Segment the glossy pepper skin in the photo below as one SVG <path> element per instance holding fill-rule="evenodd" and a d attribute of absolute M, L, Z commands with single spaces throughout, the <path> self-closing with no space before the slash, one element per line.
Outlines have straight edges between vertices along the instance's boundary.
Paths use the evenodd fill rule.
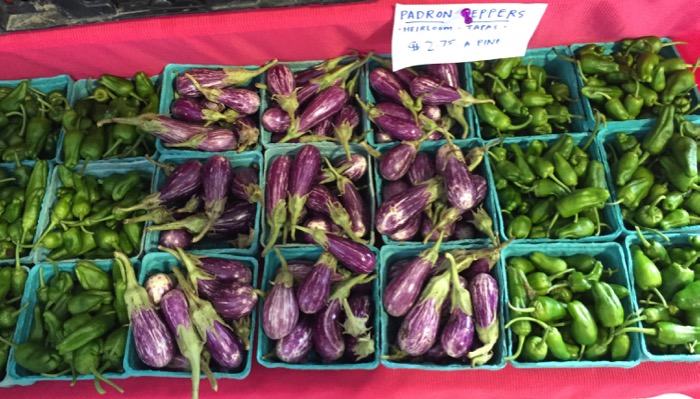
<path fill-rule="evenodd" d="M 616 327 L 622 325 L 624 321 L 624 309 L 619 299 L 611 287 L 607 283 L 595 281 L 592 285 L 592 290 L 595 307 L 595 312 L 601 324 L 605 327 Z"/>
<path fill-rule="evenodd" d="M 591 345 L 595 343 L 598 337 L 598 328 L 594 318 L 584 304 L 577 300 L 575 300 L 568 303 L 567 310 L 572 319 L 571 329 L 576 342 L 581 345 Z"/>

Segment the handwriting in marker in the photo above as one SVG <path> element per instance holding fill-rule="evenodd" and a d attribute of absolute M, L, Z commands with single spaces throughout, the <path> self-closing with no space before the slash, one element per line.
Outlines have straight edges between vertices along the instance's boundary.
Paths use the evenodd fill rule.
<path fill-rule="evenodd" d="M 466 8 L 461 11 L 461 14 L 464 19 L 464 23 L 467 24 L 467 25 L 472 23 L 473 21 L 472 17 L 471 16 L 471 10 L 468 8 Z"/>

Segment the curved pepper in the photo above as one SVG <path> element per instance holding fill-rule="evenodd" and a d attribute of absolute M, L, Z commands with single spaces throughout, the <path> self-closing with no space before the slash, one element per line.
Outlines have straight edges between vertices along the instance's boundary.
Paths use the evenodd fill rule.
<path fill-rule="evenodd" d="M 584 304 L 577 300 L 575 300 L 568 303 L 567 310 L 572 319 L 571 330 L 575 341 L 581 345 L 593 345 L 596 341 L 598 337 L 598 329 L 594 318 Z"/>

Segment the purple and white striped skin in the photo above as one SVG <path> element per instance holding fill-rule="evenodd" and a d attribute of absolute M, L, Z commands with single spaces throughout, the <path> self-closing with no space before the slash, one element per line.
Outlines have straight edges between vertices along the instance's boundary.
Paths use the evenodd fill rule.
<path fill-rule="evenodd" d="M 145 197 L 137 204 L 131 207 L 123 208 L 124 211 L 132 211 L 142 209 L 153 209 L 163 205 L 167 206 L 171 206 L 182 201 L 186 200 L 196 194 L 202 186 L 202 181 L 201 177 L 202 165 L 198 160 L 188 160 L 180 165 L 168 176 L 166 181 L 157 192 L 150 194 Z"/>
<path fill-rule="evenodd" d="M 160 139 L 166 143 L 172 144 L 185 142 L 196 135 L 212 131 L 216 128 L 206 127 L 199 124 L 181 121 L 166 116 L 153 113 L 147 113 L 132 117 L 119 117 L 104 119 L 97 122 L 97 126 L 100 127 L 108 123 L 118 123 L 136 126 L 146 133 L 150 134 Z"/>
<path fill-rule="evenodd" d="M 441 121 L 442 115 L 443 117 L 442 112 L 439 106 L 433 105 L 424 105 L 421 111 L 421 115 L 422 115 L 435 122 L 437 122 Z"/>
<path fill-rule="evenodd" d="M 361 239 L 356 236 L 352 226 L 352 222 L 349 213 L 333 194 L 325 186 L 317 185 L 311 189 L 307 196 L 305 205 L 308 209 L 323 215 L 329 216 L 332 222 L 341 228 L 344 233 L 353 238 L 353 240 L 359 241 Z"/>
<path fill-rule="evenodd" d="M 490 357 L 490 353 L 498 338 L 499 332 L 499 324 L 497 316 L 499 291 L 498 284 L 494 278 L 488 274 L 481 273 L 474 276 L 469 283 L 469 292 L 471 296 L 476 333 L 483 346 L 468 353 L 468 357 L 474 362 L 480 362 L 480 359 Z"/>
<path fill-rule="evenodd" d="M 301 283 L 311 271 L 313 269 L 315 262 L 311 261 L 302 260 L 296 259 L 298 260 L 292 260 L 288 262 L 288 266 L 289 270 L 293 275 L 296 282 Z M 331 282 L 335 284 L 343 280 L 344 278 L 343 274 L 336 272 L 334 272 L 331 277 Z"/>
<path fill-rule="evenodd" d="M 199 123 L 205 123 L 210 121 L 214 121 L 224 120 L 231 123 L 235 121 L 235 114 L 231 113 L 227 114 L 222 114 L 221 112 L 212 110 L 204 106 L 201 101 L 193 98 L 182 97 L 174 100 L 171 106 L 171 114 L 174 118 L 188 122 Z"/>
<path fill-rule="evenodd" d="M 319 229 L 330 233 L 337 234 L 343 232 L 337 225 L 333 224 L 331 220 L 327 216 L 316 214 L 306 219 L 304 223 L 304 227 L 311 229 Z M 302 233 L 302 238 L 306 243 L 313 244 L 315 243 L 312 236 L 306 233 Z"/>
<path fill-rule="evenodd" d="M 237 149 L 239 145 L 236 133 L 230 130 L 221 128 L 216 128 L 212 130 L 195 136 L 184 142 L 172 144 L 170 143 L 165 143 L 165 147 L 178 148 L 189 148 L 207 152 L 223 152 Z"/>
<path fill-rule="evenodd" d="M 291 118 L 286 112 L 279 108 L 268 108 L 263 114 L 261 120 L 262 125 L 267 131 L 275 133 L 282 133 L 286 132 L 289 127 L 291 123 Z"/>
<path fill-rule="evenodd" d="M 341 358 L 345 350 L 345 345 L 342 333 L 342 329 L 339 321 L 341 309 L 340 301 L 334 300 L 313 317 L 313 343 L 317 353 L 322 357 L 324 361 L 331 362 Z"/>
<path fill-rule="evenodd" d="M 430 179 L 435 176 L 434 162 L 428 154 L 424 152 L 418 152 L 407 174 L 410 182 L 414 186 Z"/>
<path fill-rule="evenodd" d="M 389 181 L 383 183 L 382 192 L 382 200 L 386 201 L 396 195 L 402 193 L 407 190 L 411 188 L 411 185 L 403 179 L 399 179 L 401 180 Z"/>
<path fill-rule="evenodd" d="M 474 323 L 472 315 L 472 306 L 470 294 L 464 286 L 462 280 L 467 281 L 459 277 L 457 270 L 457 266 L 452 255 L 448 253 L 446 257 L 450 263 L 450 268 L 449 272 L 451 277 L 452 287 L 450 300 L 451 304 L 450 315 L 448 320 L 442 330 L 440 341 L 445 351 L 450 357 L 457 358 L 462 358 L 469 350 L 474 340 Z"/>
<path fill-rule="evenodd" d="M 333 125 L 330 118 L 322 121 L 316 125 L 312 127 L 310 131 L 310 135 L 314 137 L 328 137 L 332 136 L 333 132 Z"/>
<path fill-rule="evenodd" d="M 165 367 L 173 358 L 175 350 L 175 343 L 167 327 L 158 314 L 154 306 L 151 302 L 145 289 L 138 284 L 133 267 L 127 256 L 120 252 L 115 252 L 115 267 L 120 267 L 127 285 L 124 297 L 130 320 L 134 342 L 138 356 L 147 366 L 158 368 Z"/>
<path fill-rule="evenodd" d="M 410 87 L 410 83 L 417 75 L 417 73 L 410 68 L 405 68 L 400 70 L 394 71 L 394 73 L 397 77 L 402 83 L 402 87 L 403 86 L 407 88 Z"/>
<path fill-rule="evenodd" d="M 447 194 L 447 198 L 451 205 L 463 210 L 469 210 L 478 205 L 478 198 L 474 181 L 473 176 L 468 170 L 465 164 L 452 157 L 449 156 L 444 176 L 445 180 L 445 187 Z"/>
<path fill-rule="evenodd" d="M 270 237 L 267 245 L 262 253 L 264 256 L 275 243 L 280 234 L 282 228 L 287 220 L 287 204 L 286 202 L 289 176 L 292 163 L 291 158 L 285 155 L 281 155 L 274 159 L 271 163 L 268 171 L 265 192 L 266 198 L 265 202 L 267 222 L 270 227 Z"/>
<path fill-rule="evenodd" d="M 473 174 L 472 179 L 474 187 L 475 195 L 475 200 L 476 204 L 482 203 L 486 196 L 488 192 L 488 188 L 486 180 L 482 175 Z"/>
<path fill-rule="evenodd" d="M 417 153 L 417 145 L 414 143 L 403 142 L 389 149 L 382 157 L 379 164 L 380 175 L 385 179 L 391 181 L 399 180 L 407 174 L 412 165 Z"/>
<path fill-rule="evenodd" d="M 382 203 L 377 210 L 375 216 L 375 225 L 380 234 L 388 235 L 396 231 L 408 221 L 423 211 L 432 203 L 441 197 L 442 182 L 436 179 L 431 179 L 397 195 Z"/>
<path fill-rule="evenodd" d="M 159 241 L 159 245 L 162 246 L 173 249 L 180 247 L 184 249 L 189 249 L 192 245 L 192 236 L 187 230 L 183 229 L 176 229 L 172 230 L 167 230 L 160 233 Z"/>
<path fill-rule="evenodd" d="M 393 142 L 395 141 L 392 136 L 387 133 L 381 131 L 377 131 L 373 133 L 374 137 L 375 143 L 381 144 L 382 143 L 388 143 Z"/>
<path fill-rule="evenodd" d="M 380 102 L 375 105 L 374 109 L 380 112 L 385 116 L 401 120 L 407 122 L 411 122 L 415 124 L 415 119 L 409 110 L 402 106 L 391 102 Z"/>
<path fill-rule="evenodd" d="M 288 269 L 286 261 L 278 251 L 278 255 L 281 263 L 281 268 L 277 273 L 271 289 L 267 293 L 263 307 L 262 318 L 262 326 L 265 333 L 270 339 L 279 339 L 289 334 L 294 330 L 299 318 L 299 309 L 294 292 L 294 276 Z"/>
<path fill-rule="evenodd" d="M 413 217 L 397 230 L 387 235 L 391 240 L 396 241 L 410 241 L 416 236 L 420 229 L 422 225 L 423 220 L 425 217 L 421 215 Z"/>
<path fill-rule="evenodd" d="M 420 356 L 427 352 L 435 343 L 438 335 L 440 316 L 442 306 L 450 290 L 450 277 L 448 273 L 444 273 L 432 278 L 424 290 L 418 303 L 412 307 L 400 325 L 397 337 L 397 344 L 400 350 L 411 356 Z"/>
<path fill-rule="evenodd" d="M 215 257 L 190 255 L 188 256 L 195 262 L 196 266 L 208 273 L 221 282 L 237 282 L 245 284 L 252 284 L 252 272 L 246 265 L 241 262 L 235 260 Z"/>
<path fill-rule="evenodd" d="M 200 99 L 200 102 L 204 108 L 214 111 L 220 112 L 224 112 L 227 108 L 222 104 L 214 102 L 204 99 Z"/>
<path fill-rule="evenodd" d="M 191 322 L 188 301 L 184 293 L 178 289 L 170 291 L 163 296 L 160 305 L 160 309 L 165 321 L 176 340 L 180 352 L 189 362 L 192 372 L 192 390 L 193 398 L 197 398 L 199 390 L 200 380 L 201 356 L 204 344 L 200 338 Z"/>
<path fill-rule="evenodd" d="M 399 275 L 412 263 L 415 258 L 408 258 L 393 262 L 390 267 L 388 273 L 388 281 L 392 281 Z"/>
<path fill-rule="evenodd" d="M 419 76 L 411 81 L 410 88 L 411 94 L 415 97 L 422 97 L 423 104 L 430 105 L 456 105 L 466 107 L 476 104 L 483 103 L 495 103 L 490 99 L 477 99 L 471 94 L 460 88 L 455 88 L 451 87 L 437 79 L 429 76 Z"/>
<path fill-rule="evenodd" d="M 311 235 L 316 243 L 336 257 L 338 261 L 351 271 L 358 274 L 365 274 L 370 273 L 376 268 L 376 256 L 369 248 L 362 244 L 353 241 L 347 238 L 328 233 L 318 229 L 308 229 L 304 227 L 299 227 L 299 229 Z"/>
<path fill-rule="evenodd" d="M 354 131 L 360 123 L 360 114 L 357 108 L 353 105 L 349 104 L 345 104 L 333 118 L 332 124 L 333 128 L 333 134 L 336 139 L 343 147 L 346 153 L 347 160 L 351 160 L 352 154 L 351 155 L 349 144 L 353 136 Z"/>
<path fill-rule="evenodd" d="M 335 272 L 337 265 L 337 260 L 329 252 L 323 252 L 319 258 L 311 271 L 302 282 L 297 289 L 296 296 L 298 305 L 300 311 L 306 314 L 314 314 L 320 311 L 326 305 L 330 295 L 331 281 L 331 275 Z"/>
<path fill-rule="evenodd" d="M 299 90 L 297 92 L 297 100 L 301 106 L 309 100 L 313 98 L 315 94 L 319 91 L 320 87 L 319 83 L 313 83 L 309 82 L 309 83 L 299 86 Z"/>
<path fill-rule="evenodd" d="M 303 316 L 291 332 L 287 335 L 281 338 L 275 345 L 275 353 L 278 359 L 286 363 L 300 363 L 304 361 L 312 350 L 314 342 L 312 337 L 313 333 L 312 328 L 312 317 L 307 316 Z"/>
<path fill-rule="evenodd" d="M 426 72 L 431 76 L 438 79 L 445 84 L 450 87 L 455 88 L 459 87 L 459 75 L 457 65 L 453 63 L 447 63 L 443 64 L 437 64 L 427 65 Z"/>
<path fill-rule="evenodd" d="M 355 241 L 359 241 L 359 239 L 366 235 L 370 229 L 370 215 L 369 210 L 365 205 L 364 200 L 351 180 L 345 177 L 335 170 L 327 159 L 325 160 L 330 171 L 336 175 L 336 182 L 342 203 L 345 209 L 350 217 L 351 227 L 353 234 L 347 234 Z"/>
<path fill-rule="evenodd" d="M 299 107 L 299 102 L 297 98 L 296 84 L 294 75 L 290 68 L 282 64 L 278 64 L 270 69 L 267 73 L 267 86 L 270 90 L 272 94 L 272 99 L 279 104 L 280 108 L 284 111 L 291 117 L 294 115 Z"/>
<path fill-rule="evenodd" d="M 241 152 L 249 148 L 256 148 L 260 134 L 260 132 L 257 126 L 257 122 L 253 121 L 249 116 L 242 116 L 235 120 L 233 130 L 236 134 L 238 138 L 238 147 L 237 152 Z"/>
<path fill-rule="evenodd" d="M 251 314 L 257 303 L 258 299 L 258 295 L 251 285 L 235 282 L 220 285 L 219 289 L 212 294 L 209 299 L 217 313 L 224 318 L 237 320 Z"/>
<path fill-rule="evenodd" d="M 347 100 L 348 96 L 344 89 L 337 86 L 331 86 L 321 92 L 312 100 L 309 103 L 299 117 L 299 125 L 296 131 L 302 132 L 307 130 L 324 120 L 331 117 L 342 109 Z"/>
<path fill-rule="evenodd" d="M 424 284 L 429 272 L 436 264 L 438 257 L 438 253 L 442 240 L 438 240 L 434 246 L 424 250 L 407 266 L 394 278 L 389 283 L 386 287 L 383 293 L 383 305 L 388 314 L 395 317 L 400 317 L 405 315 L 413 306 Z"/>
<path fill-rule="evenodd" d="M 399 78 L 392 72 L 383 68 L 375 68 L 369 72 L 369 82 L 371 87 L 374 91 L 396 103 L 403 106 L 414 113 L 418 110 L 416 106 L 414 98 L 404 88 Z"/>
<path fill-rule="evenodd" d="M 273 60 L 257 69 L 250 70 L 242 68 L 225 68 L 219 69 L 197 68 L 190 69 L 185 72 L 193 77 L 202 87 L 209 88 L 222 88 L 245 84 L 253 78 L 263 73 L 273 66 L 277 64 L 278 60 Z M 201 95 L 198 89 L 189 78 L 182 74 L 177 77 L 175 81 L 175 86 L 176 90 L 181 96 L 188 97 L 200 97 Z"/>
<path fill-rule="evenodd" d="M 201 178 L 202 176 L 202 190 L 205 207 L 205 213 L 209 220 L 201 232 L 199 232 L 193 239 L 194 244 L 201 240 L 207 232 L 222 215 L 226 207 L 227 198 L 232 176 L 232 168 L 229 160 L 223 156 L 219 155 L 214 155 L 208 159 L 202 167 Z"/>
<path fill-rule="evenodd" d="M 445 171 L 447 167 L 447 162 L 450 157 L 456 158 L 456 159 L 464 163 L 464 158 L 463 154 L 461 150 L 456 144 L 446 143 L 439 148 L 435 156 L 435 169 L 437 174 L 441 176 L 445 176 Z"/>
<path fill-rule="evenodd" d="M 230 369 L 234 369 L 238 367 L 242 364 L 244 357 L 241 348 L 242 344 L 229 327 L 222 323 L 224 321 L 214 320 L 212 327 L 206 330 L 206 346 L 210 353 L 213 360 L 222 367 Z"/>
<path fill-rule="evenodd" d="M 289 222 L 291 226 L 291 235 L 292 239 L 296 239 L 296 226 L 299 222 L 301 213 L 306 203 L 307 195 L 312 188 L 316 177 L 320 171 L 321 161 L 321 156 L 318 148 L 312 145 L 305 145 L 296 155 L 291 166 L 288 185 L 288 200 Z"/>
<path fill-rule="evenodd" d="M 202 88 L 201 91 L 208 100 L 218 102 L 240 114 L 245 115 L 251 115 L 256 113 L 260 106 L 260 96 L 254 91 L 246 89 L 210 89 Z"/>
<path fill-rule="evenodd" d="M 151 276 L 145 282 L 144 286 L 153 305 L 158 306 L 162 299 L 165 294 L 174 289 L 174 283 L 172 279 L 166 274 L 162 273 L 158 273 Z"/>
<path fill-rule="evenodd" d="M 242 166 L 233 169 L 232 178 L 230 188 L 230 193 L 234 198 L 252 203 L 263 203 L 263 195 L 259 185 L 259 172 L 250 167 Z"/>
<path fill-rule="evenodd" d="M 471 263 L 469 267 L 460 274 L 467 280 L 470 281 L 478 274 L 484 273 L 488 273 L 491 269 L 491 265 L 488 258 L 480 258 Z"/>
<path fill-rule="evenodd" d="M 257 205 L 249 203 L 241 202 L 227 205 L 222 214 L 215 222 L 206 234 L 207 237 L 218 238 L 230 238 L 234 235 L 247 233 L 253 226 L 257 209 Z"/>
<path fill-rule="evenodd" d="M 334 161 L 334 169 L 342 175 L 354 182 L 356 182 L 366 174 L 368 166 L 367 158 L 360 154 L 352 154 L 349 161 L 346 157 L 342 157 Z M 323 184 L 335 181 L 336 177 L 328 168 L 323 168 L 317 179 L 318 184 Z"/>

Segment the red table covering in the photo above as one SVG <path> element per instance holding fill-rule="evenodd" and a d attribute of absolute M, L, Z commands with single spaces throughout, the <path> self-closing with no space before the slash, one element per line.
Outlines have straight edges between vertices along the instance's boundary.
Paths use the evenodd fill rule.
<path fill-rule="evenodd" d="M 166 63 L 191 63 L 233 65 L 259 64 L 274 57 L 284 61 L 320 59 L 343 54 L 348 48 L 389 53 L 394 0 L 379 0 L 335 6 L 318 6 L 168 17 L 0 35 L 0 79 L 10 79 L 68 74 L 77 79 L 104 73 L 127 74 L 142 70 L 152 74 L 159 73 Z M 219 382 L 219 392 L 215 397 L 206 381 L 202 382 L 201 397 L 280 398 L 342 398 L 346 397 L 421 398 L 471 397 L 476 398 L 637 398 L 677 392 L 700 398 L 700 363 L 644 363 L 632 369 L 599 369 L 519 370 L 509 366 L 500 371 L 431 372 L 392 370 L 307 372 L 263 368 L 255 363 L 250 376 L 243 381 L 225 380 Z M 652 34 L 690 42 L 679 49 L 689 63 L 700 57 L 700 1 L 669 0 L 663 1 L 643 0 L 562 0 L 550 4 L 530 44 L 530 48 L 595 41 L 610 41 L 626 37 Z M 123 396 L 109 389 L 104 398 L 190 398 L 190 380 L 135 378 L 117 381 L 127 392 Z M 44 382 L 28 387 L 0 389 L 1 399 L 31 399 L 48 396 L 54 399 L 98 397 L 91 382 L 80 382 L 72 389 L 67 382 Z M 408 0 L 403 3 L 442 3 L 446 1 Z"/>

